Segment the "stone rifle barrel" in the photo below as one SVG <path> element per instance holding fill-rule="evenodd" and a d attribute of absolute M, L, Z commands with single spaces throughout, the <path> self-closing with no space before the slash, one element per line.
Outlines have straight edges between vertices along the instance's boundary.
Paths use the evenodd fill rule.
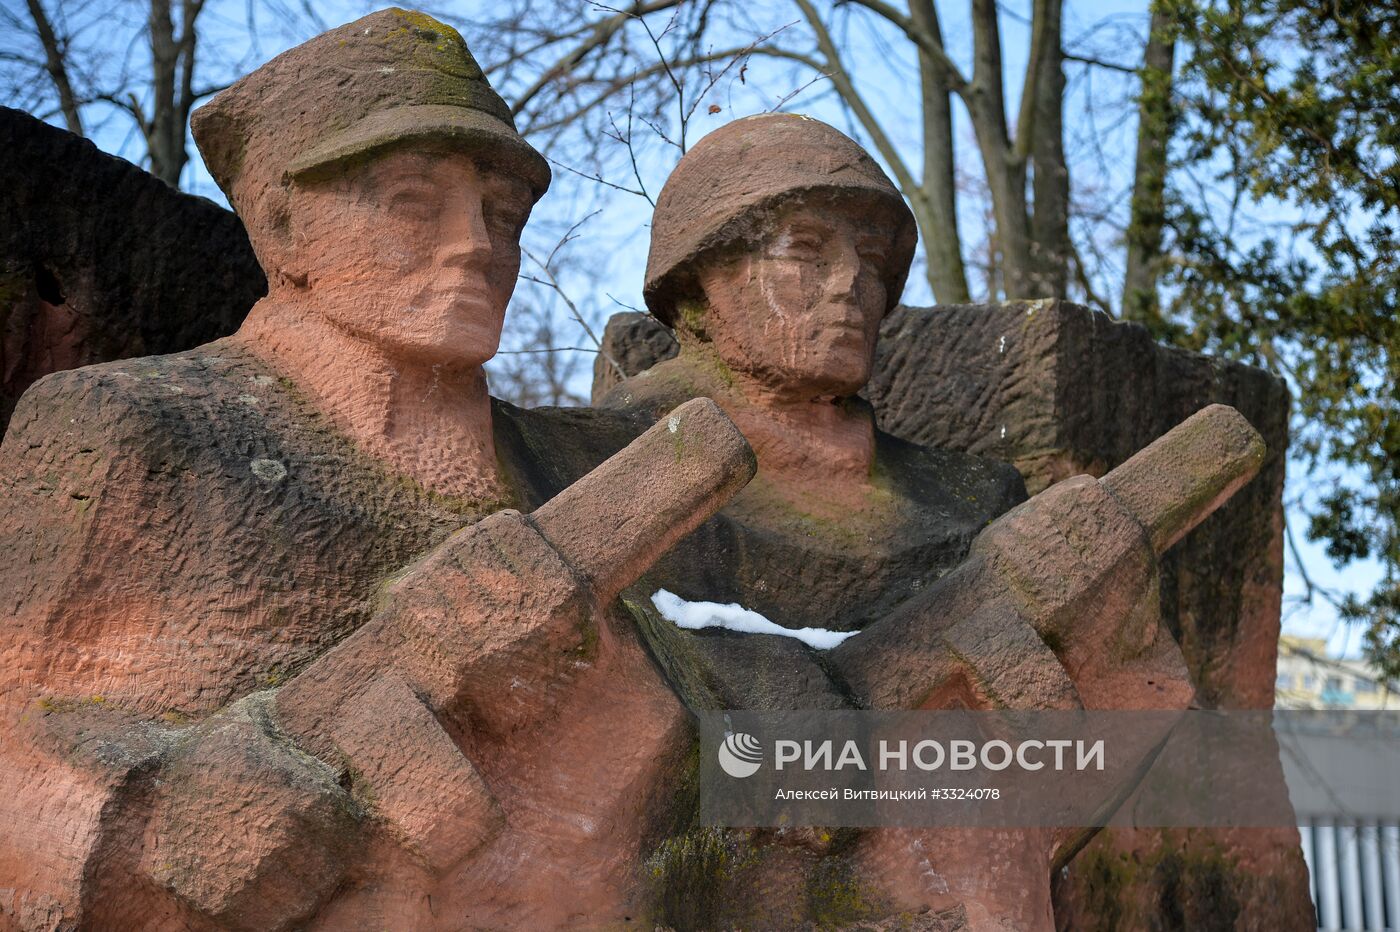
<path fill-rule="evenodd" d="M 605 603 L 634 581 L 664 552 L 721 507 L 751 479 L 757 468 L 756 459 L 746 440 L 717 404 L 708 398 L 696 398 L 681 405 L 629 445 L 530 515 L 531 522 Z"/>
<path fill-rule="evenodd" d="M 974 539 L 968 560 L 888 617 L 877 621 L 833 651 L 829 659 L 856 693 L 875 708 L 925 707 L 961 680 L 977 684 L 980 702 L 1011 708 L 1179 708 L 1190 703 L 1193 690 L 1177 645 L 1160 630 L 1156 577 L 1158 557 L 1258 473 L 1267 450 L 1259 434 L 1232 408 L 1215 404 L 1197 412 L 1101 479 L 1077 476 L 1056 484 L 994 521 Z"/>
<path fill-rule="evenodd" d="M 1260 434 L 1232 407 L 1215 403 L 1197 412 L 1100 479 L 1112 495 L 1146 527 L 1155 553 L 1161 555 L 1220 506 L 1257 473 L 1268 451 Z"/>
<path fill-rule="evenodd" d="M 454 534 L 389 586 L 371 620 L 279 689 L 274 714 L 281 729 L 311 753 L 344 769 L 394 836 L 436 871 L 446 870 L 494 836 L 504 822 L 501 807 L 442 724 L 447 720 L 476 733 L 506 735 L 548 716 L 567 696 L 569 679 L 598 643 L 598 610 L 645 571 L 664 550 L 723 506 L 753 476 L 757 461 L 743 436 L 712 400 L 690 400 L 530 516 L 504 510 Z"/>
<path fill-rule="evenodd" d="M 455 533 L 388 586 L 371 620 L 291 680 L 279 693 L 277 705 L 293 731 L 311 740 L 333 731 L 330 719 L 379 672 L 391 668 L 403 676 L 436 714 L 454 714 L 471 695 L 471 717 L 485 724 L 513 702 L 511 696 L 532 692 L 510 686 L 547 673 L 594 622 L 595 610 L 637 579 L 666 549 L 724 505 L 754 475 L 757 461 L 742 434 L 712 400 L 690 400 L 529 516 L 505 509 Z M 489 700 L 489 687 L 504 676 L 506 695 Z"/>

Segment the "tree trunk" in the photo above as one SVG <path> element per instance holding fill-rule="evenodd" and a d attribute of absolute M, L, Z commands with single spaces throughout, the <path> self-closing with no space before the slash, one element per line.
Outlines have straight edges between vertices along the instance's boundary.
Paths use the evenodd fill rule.
<path fill-rule="evenodd" d="M 1157 293 L 1162 233 L 1165 217 L 1165 180 L 1167 168 L 1167 149 L 1173 126 L 1172 92 L 1175 40 L 1171 17 L 1160 4 L 1154 4 L 1142 70 L 1134 183 L 1127 234 L 1126 267 L 1122 299 L 1122 317 L 1146 324 L 1155 333 L 1160 333 L 1163 324 Z"/>
<path fill-rule="evenodd" d="M 176 34 L 171 8 L 174 0 L 150 0 L 149 39 L 152 52 L 152 111 L 144 127 L 150 156 L 152 173 L 174 187 L 178 187 L 181 174 L 188 160 L 187 131 L 189 112 L 193 104 L 192 84 L 196 38 L 195 21 L 202 7 L 202 0 L 182 0 L 180 32 Z"/>
<path fill-rule="evenodd" d="M 927 257 L 927 277 L 936 301 L 943 304 L 967 303 L 971 301 L 963 258 L 957 218 L 950 88 L 944 65 L 921 50 L 919 54 L 920 81 L 922 100 L 924 165 L 922 183 L 918 191 L 910 193 L 917 202 L 915 211 Z M 910 9 L 913 26 L 942 47 L 943 40 L 936 10 L 931 0 L 913 0 Z"/>
<path fill-rule="evenodd" d="M 171 145 L 172 127 L 174 114 L 175 78 L 177 52 L 169 0 L 151 0 L 148 31 L 152 57 L 152 110 L 147 122 L 148 126 L 147 138 L 151 172 L 172 186 L 178 186 L 179 172 Z"/>
<path fill-rule="evenodd" d="M 998 16 L 995 0 L 973 0 L 974 76 L 964 96 L 973 125 L 990 190 L 1000 256 L 1003 287 L 1006 299 L 1034 297 L 1025 184 L 1025 162 L 1015 157 L 1010 145 L 1005 110 Z"/>
<path fill-rule="evenodd" d="M 1033 29 L 1044 24 L 1040 52 L 1033 64 L 1038 70 L 1027 86 L 1034 89 L 1029 105 L 1034 108 L 1033 134 L 1028 147 L 1033 168 L 1032 182 L 1034 205 L 1031 221 L 1032 259 L 1034 272 L 1033 297 L 1062 297 L 1066 295 L 1071 248 L 1069 236 L 1069 174 L 1063 144 L 1063 106 L 1065 82 L 1061 41 L 1062 0 L 1045 0 L 1035 3 Z"/>
<path fill-rule="evenodd" d="M 60 108 L 65 120 L 66 128 L 76 135 L 84 135 L 79 108 L 68 74 L 65 49 L 61 47 L 48 16 L 38 0 L 27 0 L 27 5 L 45 54 L 45 69 L 53 82 L 59 96 Z"/>

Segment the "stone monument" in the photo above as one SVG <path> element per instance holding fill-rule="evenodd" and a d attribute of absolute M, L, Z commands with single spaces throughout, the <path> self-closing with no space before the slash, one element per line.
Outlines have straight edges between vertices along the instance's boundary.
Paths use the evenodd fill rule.
<path fill-rule="evenodd" d="M 1155 344 L 1143 329 L 1063 301 L 1031 301 L 992 306 L 896 307 L 882 320 L 870 380 L 863 389 L 880 429 L 911 443 L 991 457 L 1015 464 L 1033 494 L 1079 474 L 1101 476 L 1196 410 L 1213 402 L 1236 406 L 1263 435 L 1269 448 L 1259 478 L 1162 557 L 1160 603 L 1164 623 L 1180 642 L 1198 702 L 1213 709 L 1271 708 L 1282 586 L 1282 495 L 1287 433 L 1288 392 L 1280 381 L 1260 369 Z M 1057 916 L 1072 927 L 1086 926 L 1097 914 L 1131 916 L 1133 922 L 1169 921 L 1172 914 L 1231 916 L 1277 928 L 1308 925 L 1308 877 L 1293 829 L 1213 829 L 1158 832 L 1111 830 L 1098 837 L 1068 871 L 1057 875 Z M 655 315 L 615 314 L 604 332 L 604 348 L 628 377 L 622 385 L 611 366 L 595 365 L 594 403 L 620 404 L 630 396 L 644 400 L 695 359 L 684 326 L 660 306 Z M 683 389 L 662 392 L 668 398 L 686 397 Z M 679 341 L 661 320 L 676 326 Z"/>
<path fill-rule="evenodd" d="M 553 928 L 720 922 L 771 928 L 860 920 L 926 929 L 1050 928 L 1050 876 L 1083 841 L 1083 832 L 969 830 L 737 833 L 750 869 L 697 874 L 707 837 L 693 826 L 694 729 L 686 707 L 1183 709 L 1194 695 L 1178 645 L 1160 619 L 1158 556 L 1252 478 L 1266 455 L 1260 436 L 1231 408 L 1208 407 L 1101 477 L 1070 478 L 1029 500 L 1012 468 L 971 454 L 931 450 L 881 433 L 858 392 L 870 379 L 880 321 L 896 303 L 914 247 L 913 223 L 893 187 L 859 146 L 817 121 L 780 115 L 736 122 L 694 148 L 661 197 L 647 301 L 678 322 L 684 348 L 670 368 L 616 387 L 618 411 L 522 411 L 490 399 L 480 365 L 494 353 L 519 265 L 519 233 L 550 178 L 455 31 L 425 15 L 391 8 L 331 31 L 269 62 L 196 112 L 193 129 L 207 164 L 245 224 L 269 287 L 236 334 L 189 351 L 54 373 L 24 393 L 0 450 L 0 603 L 0 924 L 21 929 Z M 692 598 L 735 598 L 789 626 L 814 618 L 859 634 L 823 655 L 785 638 L 691 636 L 661 620 L 644 595 L 659 581 Z M 720 903 L 711 915 L 676 916 L 673 904 Z"/>
<path fill-rule="evenodd" d="M 736 121 L 704 138 L 682 160 L 658 200 L 645 292 L 651 313 L 675 329 L 677 351 L 650 340 L 667 358 L 596 395 L 597 404 L 659 415 L 687 397 L 715 398 L 751 440 L 759 461 L 759 476 L 718 516 L 661 560 L 646 579 L 693 599 L 738 602 L 789 628 L 819 627 L 862 632 L 820 658 L 786 638 L 685 633 L 644 620 L 652 648 L 690 705 L 699 708 L 838 708 L 1181 709 L 1195 693 L 1176 642 L 1159 621 L 1157 556 L 1250 478 L 1263 460 L 1264 446 L 1244 419 L 1224 408 L 1206 410 L 1097 484 L 1085 477 L 1063 483 L 997 519 L 1021 498 L 1016 478 L 992 461 L 902 442 L 876 428 L 870 406 L 858 396 L 872 376 L 881 322 L 897 300 L 912 257 L 913 220 L 892 184 L 857 144 L 817 120 L 791 115 L 768 115 Z M 973 927 L 1049 928 L 1051 923 L 1050 880 L 1085 840 L 1052 832 L 875 830 L 813 846 L 808 838 L 745 841 L 775 911 L 762 919 L 779 926 L 809 917 L 780 913 L 816 876 L 849 876 L 859 899 L 898 909 L 956 910 Z M 1070 540 L 1094 540 L 1098 549 L 1069 546 Z"/>
<path fill-rule="evenodd" d="M 133 164 L 100 151 L 90 142 L 19 111 L 0 107 L 0 209 L 0 436 L 21 393 L 50 372 L 130 357 L 178 352 L 233 333 L 267 286 L 237 216 L 204 198 L 178 192 Z"/>
<path fill-rule="evenodd" d="M 659 415 L 689 397 L 712 397 L 750 439 L 760 463 L 759 475 L 718 520 L 665 562 L 661 571 L 681 597 L 741 603 L 786 626 L 856 630 L 894 610 L 964 558 L 971 540 L 990 520 L 1024 499 L 1024 488 L 1013 468 L 994 460 L 908 444 L 876 428 L 870 405 L 857 395 L 870 377 L 880 320 L 896 305 L 911 261 L 916 237 L 913 216 L 881 169 L 856 143 L 820 121 L 787 113 L 738 119 L 703 138 L 681 161 L 661 193 L 653 220 L 645 297 L 655 316 L 675 327 L 681 353 L 601 396 L 597 406 Z"/>
<path fill-rule="evenodd" d="M 525 413 L 489 400 L 480 365 L 493 354 L 519 263 L 519 230 L 550 179 L 546 163 L 519 136 L 456 32 L 424 15 L 388 9 L 330 32 L 269 62 L 198 111 L 193 126 L 207 163 L 247 226 L 270 287 L 236 335 L 177 355 L 123 361 L 50 375 L 25 393 L 0 451 L 4 487 L 0 707 L 0 917 L 17 928 L 144 928 L 433 927 L 434 919 L 531 928 L 626 914 L 632 889 L 630 843 L 665 806 L 667 778 L 687 752 L 685 716 L 630 630 L 609 615 L 611 596 L 747 480 L 754 466 L 745 441 L 709 402 L 697 402 L 562 493 L 561 474 L 580 475 L 638 433 L 626 419 Z M 587 749 L 606 737 L 615 752 L 606 769 Z M 599 515 L 633 518 L 611 535 L 598 531 Z"/>

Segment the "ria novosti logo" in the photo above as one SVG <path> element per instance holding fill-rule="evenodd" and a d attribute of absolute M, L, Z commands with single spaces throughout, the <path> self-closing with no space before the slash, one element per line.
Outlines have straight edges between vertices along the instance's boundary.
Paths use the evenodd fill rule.
<path fill-rule="evenodd" d="M 763 756 L 762 748 L 759 741 L 752 735 L 740 732 L 727 734 L 717 753 L 719 763 L 724 772 L 732 778 L 745 778 L 751 776 L 761 767 Z"/>

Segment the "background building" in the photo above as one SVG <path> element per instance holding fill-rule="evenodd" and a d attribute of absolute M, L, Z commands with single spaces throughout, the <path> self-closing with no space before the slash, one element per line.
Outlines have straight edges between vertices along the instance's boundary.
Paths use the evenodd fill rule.
<path fill-rule="evenodd" d="M 1353 821 L 1311 821 L 1300 824 L 1300 836 L 1311 879 L 1311 891 L 1318 913 L 1318 928 L 1327 932 L 1400 929 L 1400 825 L 1360 817 Z M 1329 656 L 1325 639 L 1285 636 L 1280 640 L 1276 685 L 1276 709 L 1336 709 L 1379 710 L 1400 708 L 1396 684 L 1384 682 L 1366 662 Z"/>
<path fill-rule="evenodd" d="M 1281 709 L 1358 709 L 1365 710 L 1400 709 L 1400 698 L 1394 685 L 1382 681 L 1371 666 L 1362 660 L 1336 658 L 1328 655 L 1325 639 L 1285 635 L 1280 639 L 1275 691 L 1276 697 L 1275 707 Z"/>

